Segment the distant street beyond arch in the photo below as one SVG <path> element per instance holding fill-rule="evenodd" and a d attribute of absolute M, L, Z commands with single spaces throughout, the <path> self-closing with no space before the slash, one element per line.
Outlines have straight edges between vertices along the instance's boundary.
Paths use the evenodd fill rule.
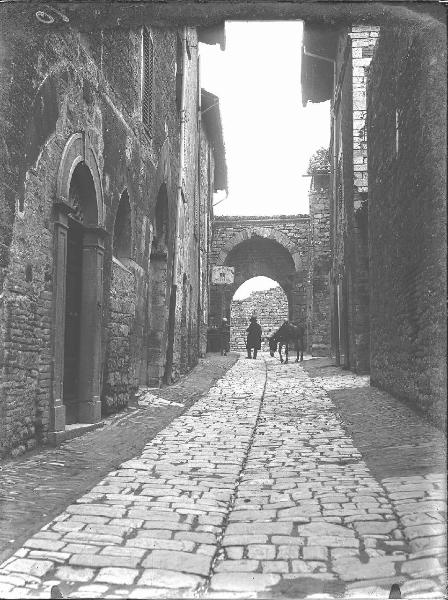
<path fill-rule="evenodd" d="M 305 214 L 283 216 L 247 216 L 215 217 L 213 224 L 213 238 L 211 256 L 211 269 L 222 267 L 233 268 L 233 282 L 214 283 L 213 278 L 210 293 L 210 323 L 218 323 L 223 316 L 230 318 L 230 308 L 234 292 L 248 279 L 259 276 L 268 277 L 279 283 L 288 298 L 288 313 L 291 320 L 302 323 L 308 328 L 308 347 L 312 350 L 312 258 L 310 242 L 310 216 Z"/>

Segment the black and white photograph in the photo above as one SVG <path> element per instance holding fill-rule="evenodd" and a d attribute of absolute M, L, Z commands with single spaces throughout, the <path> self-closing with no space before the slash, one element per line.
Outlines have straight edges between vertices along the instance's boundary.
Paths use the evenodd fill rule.
<path fill-rule="evenodd" d="M 333 600 L 447 600 L 446 534 L 447 180 L 447 1 L 207 0 L 0 0 L 0 599 Z"/>

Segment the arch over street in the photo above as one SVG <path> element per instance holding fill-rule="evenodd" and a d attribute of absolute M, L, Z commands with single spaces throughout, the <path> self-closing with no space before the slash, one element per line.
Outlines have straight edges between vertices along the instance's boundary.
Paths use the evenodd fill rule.
<path fill-rule="evenodd" d="M 290 216 L 258 217 L 216 217 L 213 223 L 213 237 L 210 267 L 231 267 L 233 271 L 233 282 L 225 284 L 212 284 L 210 295 L 210 320 L 217 322 L 225 315 L 230 320 L 230 306 L 234 293 L 242 283 L 254 277 L 265 276 L 277 281 L 285 292 L 288 299 L 288 311 L 290 320 L 303 322 L 306 326 L 309 321 L 308 299 L 311 293 L 310 284 L 309 215 L 292 215 Z"/>

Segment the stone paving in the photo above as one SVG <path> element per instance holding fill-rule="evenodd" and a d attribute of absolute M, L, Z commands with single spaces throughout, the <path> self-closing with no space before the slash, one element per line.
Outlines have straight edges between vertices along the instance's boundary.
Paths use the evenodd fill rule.
<path fill-rule="evenodd" d="M 139 456 L 124 463 L 24 543 L 22 547 L 0 567 L 0 596 L 8 598 L 35 597 L 47 598 L 52 585 L 58 584 L 65 598 L 264 598 L 283 597 L 306 598 L 388 598 L 391 585 L 398 582 L 404 598 L 443 598 L 445 589 L 446 499 L 443 471 L 414 476 L 375 478 L 349 436 L 321 380 L 313 380 L 299 364 L 281 365 L 270 357 L 255 361 L 241 360 L 191 408 L 154 437 Z"/>
<path fill-rule="evenodd" d="M 57 447 L 40 448 L 23 456 L 0 463 L 0 563 L 9 557 L 32 535 L 73 501 L 86 492 L 112 470 L 116 469 L 124 461 L 140 454 L 148 441 L 201 397 L 238 360 L 238 355 L 232 354 L 225 357 L 209 353 L 193 370 L 173 385 L 150 391 L 143 389 L 136 402 L 131 403 L 127 410 L 105 419 L 100 428 L 68 441 Z"/>

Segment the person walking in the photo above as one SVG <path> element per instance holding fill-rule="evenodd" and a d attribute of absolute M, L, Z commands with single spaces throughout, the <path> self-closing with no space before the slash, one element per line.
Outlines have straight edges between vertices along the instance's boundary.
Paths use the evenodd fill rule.
<path fill-rule="evenodd" d="M 230 327 L 228 323 L 227 318 L 223 317 L 219 330 L 220 336 L 220 347 L 221 355 L 226 356 L 230 349 Z"/>
<path fill-rule="evenodd" d="M 246 344 L 247 352 L 247 358 L 252 359 L 252 348 L 253 350 L 253 358 L 256 359 L 258 350 L 262 349 L 261 348 L 261 341 L 262 331 L 261 326 L 257 323 L 257 319 L 254 315 L 250 319 L 250 324 L 246 331 L 247 333 L 247 340 Z"/>

